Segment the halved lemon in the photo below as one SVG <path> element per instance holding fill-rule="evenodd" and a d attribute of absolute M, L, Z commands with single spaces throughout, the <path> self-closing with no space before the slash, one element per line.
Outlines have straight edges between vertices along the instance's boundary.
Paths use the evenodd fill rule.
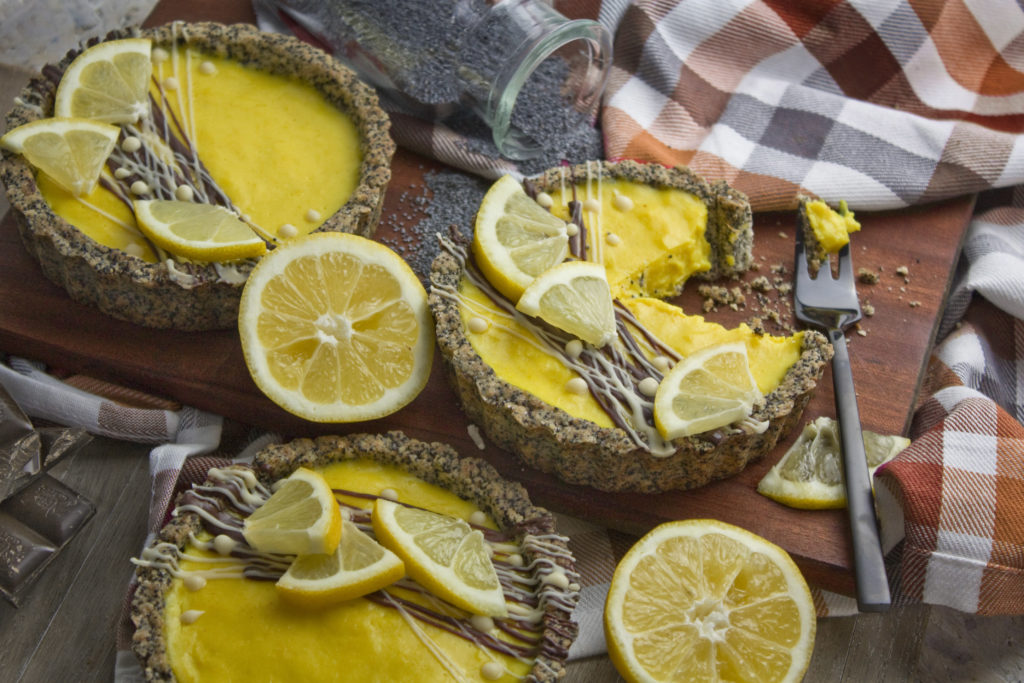
<path fill-rule="evenodd" d="M 516 306 L 517 310 L 540 319 L 597 347 L 602 347 L 616 338 L 616 323 L 611 294 L 604 266 L 588 261 L 567 261 L 550 268 L 539 276 L 525 289 Z"/>
<path fill-rule="evenodd" d="M 626 553 L 613 574 L 604 609 L 604 623 L 609 655 L 618 672 L 628 681 L 755 681 L 759 683 L 800 681 L 810 661 L 816 629 L 816 614 L 810 591 L 798 567 L 785 551 L 763 538 L 738 527 L 707 518 L 664 523 L 645 535 Z"/>
<path fill-rule="evenodd" d="M 23 155 L 30 164 L 45 173 L 64 189 L 76 196 L 88 195 L 95 186 L 108 157 L 115 146 L 120 130 L 117 126 L 79 118 L 48 118 L 27 123 L 10 130 L 0 138 L 0 146 L 13 152 Z"/>
<path fill-rule="evenodd" d="M 308 608 L 317 608 L 360 597 L 385 587 L 397 581 L 405 575 L 404 563 L 392 552 L 381 545 L 352 522 L 343 519 L 340 542 L 333 553 L 300 555 L 292 563 L 276 584 L 279 594 L 289 602 Z"/>
<path fill-rule="evenodd" d="M 802 509 L 834 509 L 846 507 L 847 502 L 841 457 L 841 447 L 837 423 L 832 417 L 821 416 L 806 425 L 800 435 L 779 461 L 767 472 L 757 486 L 758 492 L 784 505 Z M 889 461 L 910 444 L 910 439 L 900 436 L 878 434 L 868 430 L 862 430 L 864 444 L 870 476 L 880 466 Z"/>
<path fill-rule="evenodd" d="M 129 38 L 99 43 L 86 49 L 74 59 L 65 71 L 57 88 L 54 105 L 55 115 L 59 117 L 81 117 L 109 123 L 133 123 L 148 115 L 150 110 L 149 86 L 152 73 L 151 56 L 151 40 L 142 38 Z"/>
<path fill-rule="evenodd" d="M 374 531 L 379 541 L 402 559 L 409 575 L 431 593 L 470 613 L 491 616 L 506 616 L 507 610 L 504 595 L 491 559 L 491 554 L 481 531 L 472 528 L 463 520 L 423 509 L 405 506 L 385 498 L 377 498 L 371 517 Z"/>
<path fill-rule="evenodd" d="M 427 383 L 433 358 L 434 332 L 425 289 L 411 268 L 395 253 L 378 242 L 345 233 L 313 233 L 279 246 L 262 258 L 248 278 L 240 300 L 239 331 L 246 364 L 257 386 L 275 403 L 301 417 L 316 422 L 350 422 L 377 418 L 397 411 L 415 398 Z"/>
<path fill-rule="evenodd" d="M 674 366 L 660 382 L 654 401 L 654 418 L 656 426 L 664 438 L 673 439 L 700 433 L 733 423 L 750 415 L 756 402 L 763 398 L 750 369 L 746 346 L 741 342 L 731 342 L 707 347 L 688 356 Z"/>
<path fill-rule="evenodd" d="M 266 242 L 237 216 L 225 207 L 184 201 L 155 199 L 134 201 L 134 209 L 138 226 L 155 244 L 177 256 L 204 262 L 223 262 L 261 256 L 267 251 Z"/>
<path fill-rule="evenodd" d="M 487 280 L 514 304 L 519 299 L 524 290 L 537 276 L 565 259 L 568 249 L 567 224 L 543 208 L 527 195 L 520 182 L 508 174 L 493 183 L 482 201 L 476 217 L 472 250 L 477 263 Z"/>
<path fill-rule="evenodd" d="M 333 553 L 338 546 L 342 530 L 342 521 L 340 509 L 329 484 L 318 472 L 305 468 L 299 468 L 288 477 L 280 482 L 269 499 L 243 521 L 243 534 L 247 542 L 255 549 L 262 552 L 299 555 L 316 553 L 320 554 Z"/>

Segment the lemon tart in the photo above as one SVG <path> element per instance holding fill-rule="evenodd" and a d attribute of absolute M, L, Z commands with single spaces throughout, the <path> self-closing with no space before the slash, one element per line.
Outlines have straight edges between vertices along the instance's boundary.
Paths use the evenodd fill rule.
<path fill-rule="evenodd" d="M 576 630 L 570 616 L 579 588 L 572 558 L 549 513 L 532 505 L 521 485 L 503 480 L 491 466 L 477 459 L 461 457 L 447 445 L 421 442 L 393 432 L 298 440 L 268 448 L 257 455 L 254 465 L 212 469 L 206 482 L 179 495 L 174 516 L 136 563 L 138 583 L 132 598 L 133 647 L 148 680 L 305 680 L 522 680 L 553 681 L 564 674 L 563 664 Z M 498 614 L 476 614 L 430 593 L 421 582 L 403 577 L 360 598 L 322 604 L 282 600 L 280 580 L 293 558 L 258 552 L 244 540 L 245 518 L 268 499 L 275 482 L 289 482 L 295 473 L 319 472 L 333 490 L 346 521 L 340 538 L 362 534 L 362 543 L 388 542 L 376 532 L 388 526 L 377 518 L 387 508 L 392 521 L 402 509 L 415 519 L 425 515 L 450 523 L 441 536 L 456 527 L 469 529 L 469 536 L 484 539 L 485 563 L 493 566 L 505 597 Z M 406 556 L 406 575 L 415 576 Z"/>
<path fill-rule="evenodd" d="M 722 183 L 709 183 L 686 169 L 630 162 L 598 162 L 558 168 L 522 182 L 524 192 L 550 215 L 565 222 L 565 229 L 538 216 L 520 200 L 504 200 L 508 213 L 495 221 L 514 258 L 532 228 L 544 240 L 567 239 L 566 260 L 602 263 L 614 311 L 612 343 L 583 341 L 555 316 L 524 309 L 520 302 L 550 275 L 537 276 L 516 302 L 493 286 L 478 263 L 497 248 L 446 239 L 431 272 L 431 303 L 442 357 L 465 412 L 497 445 L 518 455 L 525 463 L 567 481 L 610 491 L 659 491 L 694 488 L 737 473 L 771 449 L 797 423 L 832 353 L 825 337 L 811 330 L 777 338 L 742 324 L 732 330 L 666 302 L 693 277 L 715 279 L 737 275 L 750 267 L 753 245 L 750 208 L 744 196 Z M 736 381 L 720 373 L 707 384 L 693 383 L 709 367 L 727 368 L 723 358 L 742 365 Z M 704 349 L 708 366 L 675 378 L 671 369 Z M 590 295 L 560 306 L 579 318 L 591 306 L 580 303 Z M 659 395 L 665 377 L 678 381 L 668 398 Z M 487 229 L 480 221 L 491 210 L 482 206 L 475 225 L 478 235 Z M 676 414 L 658 419 L 659 405 Z M 518 224 L 535 227 L 516 233 L 509 225 Z"/>
<path fill-rule="evenodd" d="M 0 172 L 24 245 L 47 277 L 65 289 L 73 299 L 98 307 L 109 315 L 145 326 L 196 330 L 234 327 L 242 285 L 260 252 L 284 240 L 313 231 L 341 231 L 370 236 L 379 220 L 394 150 L 387 119 L 373 90 L 330 56 L 294 38 L 262 32 L 251 26 L 177 22 L 152 29 L 127 29 L 70 52 L 59 64 L 48 66 L 24 88 L 6 119 L 8 134 L 27 124 L 43 121 L 91 121 L 117 130 L 116 142 L 95 187 L 66 187 L 5 145 Z M 218 219 L 251 236 L 231 242 L 228 249 L 213 249 L 191 234 L 184 251 L 174 254 L 174 239 L 165 239 L 181 218 L 174 205 L 184 203 L 210 204 L 226 209 Z M 103 107 L 126 98 L 124 81 L 134 80 L 149 92 L 110 115 Z M 113 68 L 130 77 L 104 78 Z"/>

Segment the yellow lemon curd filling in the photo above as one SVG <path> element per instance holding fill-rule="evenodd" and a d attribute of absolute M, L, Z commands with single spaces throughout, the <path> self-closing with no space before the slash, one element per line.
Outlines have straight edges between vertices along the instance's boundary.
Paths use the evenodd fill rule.
<path fill-rule="evenodd" d="M 704 236 L 708 209 L 696 195 L 679 189 L 659 188 L 619 179 L 605 179 L 597 193 L 592 184 L 576 186 L 577 200 L 600 200 L 600 210 L 584 216 L 588 239 L 606 267 L 611 292 L 646 330 L 683 357 L 714 344 L 742 341 L 747 348 L 752 373 L 762 394 L 774 390 L 801 354 L 802 333 L 784 337 L 757 334 L 746 323 L 730 329 L 697 315 L 686 315 L 682 309 L 656 298 L 674 292 L 690 275 L 710 269 L 710 247 Z M 615 426 L 613 420 L 589 392 L 572 391 L 570 381 L 579 374 L 547 351 L 532 331 L 502 311 L 465 275 L 460 283 L 460 314 L 471 345 L 484 362 L 503 380 L 570 414 L 604 427 Z M 566 204 L 573 199 L 571 190 L 553 192 L 552 212 L 567 221 L 570 215 Z"/>
<path fill-rule="evenodd" d="M 531 670 L 531 663 L 494 652 L 444 630 L 426 624 L 397 609 L 361 598 L 317 609 L 294 607 L 279 597 L 273 581 L 231 578 L 209 580 L 199 590 L 190 590 L 182 579 L 175 579 L 166 596 L 165 631 L 167 651 L 176 679 L 183 682 L 276 680 L 281 681 L 434 681 L 450 679 L 454 670 L 462 680 L 518 680 Z M 470 502 L 392 466 L 364 460 L 342 461 L 318 469 L 333 488 L 379 495 L 394 492 L 398 500 L 496 529 L 494 522 Z M 484 678 L 484 666 L 497 659 L 505 673 L 497 678 Z M 339 500 L 357 507 L 372 508 L 372 500 L 339 495 Z M 186 561 L 179 567 L 184 572 L 209 570 L 209 564 Z M 386 590 L 398 596 L 432 606 L 422 598 L 393 587 Z M 185 548 L 189 555 L 217 556 L 191 546 Z M 194 620 L 181 617 L 200 613 Z"/>
<path fill-rule="evenodd" d="M 851 233 L 860 230 L 861 224 L 854 218 L 854 213 L 846 209 L 845 202 L 841 203 L 840 208 L 838 212 L 829 207 L 824 201 L 816 200 L 805 203 L 805 209 L 807 218 L 819 244 L 826 253 L 836 253 L 844 246 L 849 243 Z"/>
<path fill-rule="evenodd" d="M 283 225 L 294 226 L 296 235 L 313 231 L 346 202 L 358 184 L 361 160 L 359 133 L 352 118 L 327 101 L 313 86 L 292 78 L 261 71 L 224 58 L 203 54 L 187 48 L 176 48 L 165 58 L 160 58 L 160 48 L 154 47 L 153 72 L 155 82 L 150 91 L 160 103 L 160 83 L 169 108 L 165 113 L 172 130 L 171 115 L 185 129 L 203 165 L 235 206 L 266 234 L 278 235 Z M 158 259 L 138 230 L 132 210 L 101 184 L 85 197 L 76 198 L 40 172 L 38 182 L 42 195 L 57 214 L 104 246 L 130 251 L 152 263 Z M 144 144 L 155 150 L 167 150 L 157 134 L 144 135 Z M 111 180 L 109 168 L 103 174 Z M 293 230 L 287 227 L 282 238 Z"/>

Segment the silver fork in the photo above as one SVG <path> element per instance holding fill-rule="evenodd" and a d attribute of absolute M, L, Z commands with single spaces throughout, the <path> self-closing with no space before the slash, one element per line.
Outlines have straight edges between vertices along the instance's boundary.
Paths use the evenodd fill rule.
<path fill-rule="evenodd" d="M 881 612 L 889 609 L 891 598 L 883 557 L 850 362 L 844 331 L 862 317 L 855 286 L 853 267 L 849 244 L 843 246 L 838 255 L 838 277 L 833 277 L 831 265 L 825 260 L 815 278 L 809 273 L 802 228 L 796 230 L 794 303 L 797 318 L 805 323 L 823 329 L 834 348 L 832 368 L 836 410 L 839 424 L 843 468 L 853 549 L 858 609 L 863 612 Z"/>

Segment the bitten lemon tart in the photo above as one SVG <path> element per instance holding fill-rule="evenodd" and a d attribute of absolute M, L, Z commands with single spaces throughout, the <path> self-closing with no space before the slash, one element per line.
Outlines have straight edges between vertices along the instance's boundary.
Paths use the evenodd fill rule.
<path fill-rule="evenodd" d="M 300 440 L 263 450 L 252 467 L 238 465 L 211 470 L 206 482 L 180 495 L 173 518 L 138 560 L 138 584 L 132 599 L 133 646 L 148 680 L 207 681 L 293 680 L 298 681 L 471 681 L 520 680 L 553 681 L 565 672 L 563 664 L 576 630 L 570 616 L 579 591 L 573 560 L 549 513 L 531 504 L 522 486 L 504 480 L 483 460 L 459 457 L 449 446 L 418 441 L 394 433 Z M 313 509 L 341 532 L 316 532 L 318 522 L 290 536 L 281 530 L 293 523 L 284 510 Z M 311 540 L 332 539 L 337 553 L 309 548 Z"/>
<path fill-rule="evenodd" d="M 686 169 L 630 162 L 595 162 L 551 170 L 521 183 L 506 176 L 488 190 L 477 215 L 472 247 L 442 239 L 444 249 L 433 264 L 431 300 L 441 352 L 465 412 L 498 445 L 513 452 L 530 465 L 568 481 L 605 490 L 658 491 L 693 488 L 735 474 L 772 448 L 797 422 L 832 352 L 826 338 L 812 330 L 779 337 L 756 332 L 745 324 L 731 330 L 665 302 L 691 277 L 716 278 L 738 274 L 750 267 L 752 252 L 751 212 L 744 196 L 722 183 L 709 183 Z"/>
<path fill-rule="evenodd" d="M 314 231 L 347 231 L 369 237 L 379 219 L 394 149 L 387 120 L 372 89 L 328 55 L 294 38 L 264 33 L 251 26 L 177 22 L 156 28 L 124 30 L 73 52 L 29 83 L 8 115 L 0 173 L 27 250 L 39 262 L 45 275 L 78 300 L 95 306 L 110 315 L 146 326 L 199 330 L 235 326 L 241 288 L 258 255 L 287 239 Z"/>

